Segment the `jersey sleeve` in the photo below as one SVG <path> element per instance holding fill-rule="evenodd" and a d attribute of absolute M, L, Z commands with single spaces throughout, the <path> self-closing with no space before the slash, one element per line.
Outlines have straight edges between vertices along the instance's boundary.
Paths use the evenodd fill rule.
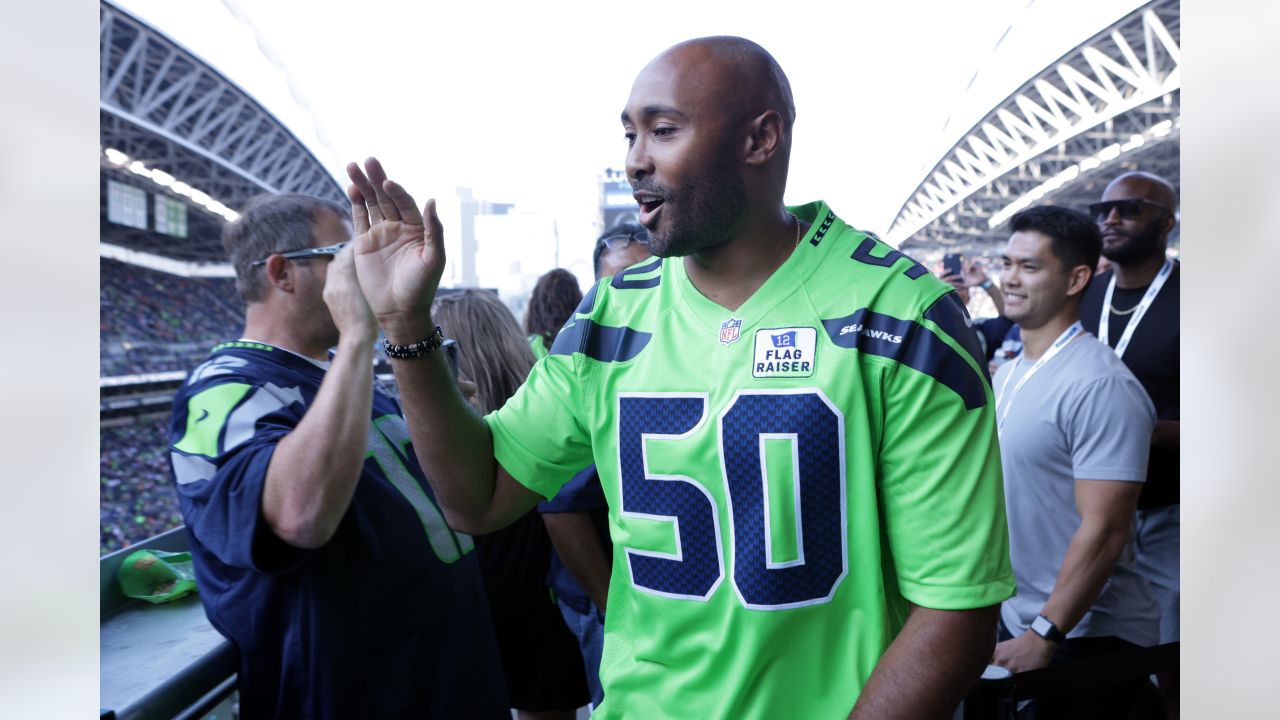
<path fill-rule="evenodd" d="M 561 487 L 593 461 L 589 432 L 583 416 L 585 405 L 580 396 L 581 380 L 577 373 L 578 356 L 570 339 L 580 334 L 583 325 L 589 323 L 599 284 L 584 297 L 579 307 L 561 330 L 547 357 L 538 361 L 526 381 L 505 405 L 485 417 L 493 438 L 494 457 L 501 466 L 520 483 L 548 500 L 554 498 Z"/>
<path fill-rule="evenodd" d="M 297 566 L 310 552 L 287 545 L 268 528 L 260 510 L 267 469 L 277 442 L 294 429 L 300 417 L 302 399 L 296 388 L 286 389 L 229 379 L 207 384 L 192 392 L 182 394 L 176 404 L 170 435 L 170 459 L 185 523 L 199 544 L 224 565 L 264 572 L 279 572 Z"/>
<path fill-rule="evenodd" d="M 606 508 L 607 504 L 595 465 L 591 465 L 573 476 L 559 491 L 554 498 L 539 504 L 538 511 L 542 513 L 552 513 L 585 512 Z"/>
<path fill-rule="evenodd" d="M 889 555 L 901 594 L 914 604 L 935 609 L 968 609 L 996 604 L 1014 595 L 1001 467 L 992 392 L 980 354 L 974 352 L 977 342 L 956 302 L 938 302 L 911 330 L 905 350 L 906 362 L 886 368 L 882 384 L 882 426 L 879 487 Z"/>
<path fill-rule="evenodd" d="M 1075 403 L 1070 404 L 1065 422 L 1070 434 L 1070 446 L 1074 478 L 1081 479 L 1144 482 L 1146 478 L 1151 438 L 1155 421 L 1155 411 L 1151 401 L 1137 380 L 1131 376 L 1116 374 L 1095 381 L 1082 390 Z"/>

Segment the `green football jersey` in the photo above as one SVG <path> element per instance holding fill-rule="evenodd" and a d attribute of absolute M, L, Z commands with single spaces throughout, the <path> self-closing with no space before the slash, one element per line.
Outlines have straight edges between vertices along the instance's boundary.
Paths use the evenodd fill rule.
<path fill-rule="evenodd" d="M 548 355 L 548 350 L 541 337 L 537 335 L 528 335 L 527 339 L 534 357 L 535 361 L 539 360 Z"/>
<path fill-rule="evenodd" d="M 549 499 L 580 468 L 595 462 L 607 500 L 613 553 L 601 674 L 605 695 L 598 718 L 843 718 L 850 711 L 876 663 L 904 624 L 909 602 L 936 609 L 966 609 L 996 604 L 1014 594 L 992 394 L 984 360 L 957 294 L 913 260 L 838 219 L 821 201 L 790 210 L 812 225 L 792 255 L 739 309 L 729 312 L 693 287 L 681 258 L 649 259 L 595 285 L 522 388 L 502 409 L 488 416 L 497 460 L 520 482 Z"/>

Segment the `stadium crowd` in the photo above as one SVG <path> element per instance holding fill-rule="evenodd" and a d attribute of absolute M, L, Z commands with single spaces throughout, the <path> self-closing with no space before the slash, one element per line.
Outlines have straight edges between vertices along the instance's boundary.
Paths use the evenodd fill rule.
<path fill-rule="evenodd" d="M 118 550 L 183 524 L 169 467 L 167 440 L 169 416 L 165 414 L 137 420 L 131 423 L 101 427 L 100 436 L 100 552 L 104 554 Z"/>
<path fill-rule="evenodd" d="M 238 333 L 243 310 L 234 303 L 233 280 L 220 278 L 187 278 L 103 257 L 100 262 L 100 335 L 101 371 L 104 376 L 187 370 L 215 344 Z"/>
<path fill-rule="evenodd" d="M 624 114 L 630 175 L 644 223 L 607 229 L 594 243 L 597 284 L 584 296 L 563 269 L 540 279 L 522 328 L 496 298 L 477 290 L 436 299 L 442 230 L 430 204 L 422 211 L 376 160 L 350 167 L 352 208 L 300 196 L 256 197 L 225 234 L 237 282 L 184 280 L 103 260 L 103 374 L 118 347 L 223 343 L 177 393 L 172 424 L 160 419 L 102 428 L 102 541 L 104 553 L 187 521 L 207 613 L 241 650 L 241 701 L 253 714 L 326 717 L 357 713 L 563 719 L 588 702 L 607 716 L 948 717 L 987 663 L 1020 673 L 1178 641 L 1177 262 L 1165 256 L 1179 201 L 1169 181 L 1140 171 L 1115 177 L 1088 212 L 1042 205 L 1014 214 L 994 274 L 962 258 L 928 270 L 840 219 L 823 203 L 782 207 L 794 107 L 785 75 L 759 46 L 721 37 L 674 46 L 643 70 Z M 1177 673 L 1162 673 L 1156 683 L 1137 675 L 1019 707 L 1019 718 L 1177 718 Z M 725 124 L 749 117 L 750 152 L 706 140 L 672 159 L 657 130 L 705 116 Z M 769 474 L 795 468 L 794 521 L 770 516 Z M 716 422 L 720 433 L 676 470 L 664 448 L 691 437 Z M 633 518 L 677 518 L 674 556 Z M 378 336 L 383 360 L 395 374 L 395 400 L 367 378 Z M 996 315 L 970 320 L 973 288 L 984 290 Z M 794 534 L 794 551 L 768 534 L 773 521 Z M 439 359 L 444 333 L 458 339 L 452 364 Z M 713 236 L 753 262 L 716 255 Z M 736 115 L 695 98 L 724 96 Z M 165 369 L 185 359 L 175 353 L 144 368 Z M 421 682 L 416 669 L 435 667 L 434 682 Z M 856 308 L 837 304 L 869 287 Z M 702 192 L 733 211 L 716 214 Z M 815 673 L 809 654 L 827 652 Z M 733 518 L 722 530 L 717 505 Z"/>

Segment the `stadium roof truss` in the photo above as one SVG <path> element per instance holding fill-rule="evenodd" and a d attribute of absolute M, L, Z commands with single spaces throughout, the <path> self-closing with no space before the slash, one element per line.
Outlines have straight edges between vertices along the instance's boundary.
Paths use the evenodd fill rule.
<path fill-rule="evenodd" d="M 283 125 L 248 94 L 180 45 L 117 7 L 100 2 L 100 101 L 101 143 L 185 183 L 235 210 L 251 196 L 264 192 L 298 192 L 346 204 L 345 191 L 307 148 Z M 207 260 L 223 259 L 215 234 L 210 247 L 171 248 L 179 253 Z M 194 234 L 187 243 L 201 243 Z M 104 174 L 112 169 L 104 162 Z"/>
<path fill-rule="evenodd" d="M 1087 183 L 1090 195 L 1082 194 L 1084 179 L 1118 164 L 1126 168 L 1141 167 L 1177 181 L 1178 143 L 1180 132 L 1180 21 L 1178 0 L 1157 0 L 1143 6 L 1080 45 L 1035 76 L 995 108 L 960 139 L 932 169 L 899 210 L 885 239 L 895 246 L 989 247 L 1000 241 L 999 229 L 1015 211 L 1040 200 L 1077 206 L 1097 199 L 1093 181 Z"/>

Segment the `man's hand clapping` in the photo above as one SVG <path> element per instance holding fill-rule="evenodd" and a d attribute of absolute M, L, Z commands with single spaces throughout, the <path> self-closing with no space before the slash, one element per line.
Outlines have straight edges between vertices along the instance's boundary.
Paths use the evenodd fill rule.
<path fill-rule="evenodd" d="M 405 344 L 424 340 L 433 330 L 429 311 L 443 273 L 445 258 L 442 226 L 436 214 L 434 199 L 428 200 L 422 212 L 416 208 L 413 198 L 397 183 L 388 179 L 377 158 L 367 158 L 363 172 L 357 164 L 349 163 L 346 170 L 353 183 L 347 190 L 352 206 L 354 260 L 360 286 L 377 320 L 392 343 Z"/>
<path fill-rule="evenodd" d="M 322 296 L 342 340 L 348 340 L 371 346 L 378 333 L 378 326 L 359 284 L 354 266 L 353 247 L 349 245 L 336 255 L 327 272 Z"/>

